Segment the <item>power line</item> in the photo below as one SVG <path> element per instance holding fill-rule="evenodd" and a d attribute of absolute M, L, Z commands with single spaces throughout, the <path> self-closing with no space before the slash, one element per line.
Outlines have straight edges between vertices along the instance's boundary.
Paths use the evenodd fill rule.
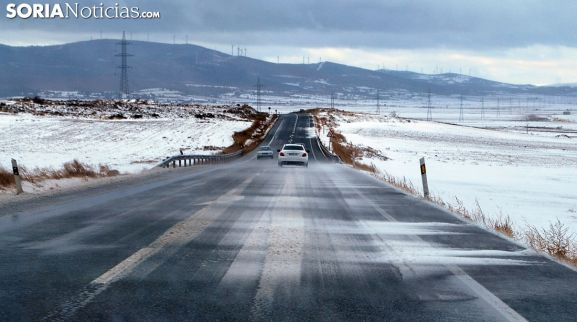
<path fill-rule="evenodd" d="M 381 113 L 380 106 L 380 91 L 381 90 L 377 89 L 377 96 L 376 98 L 377 100 L 376 113 L 379 114 Z"/>
<path fill-rule="evenodd" d="M 427 110 L 427 121 L 432 121 L 432 111 L 431 96 L 431 92 L 429 89 L 428 93 Z"/>
<path fill-rule="evenodd" d="M 127 47 L 130 43 L 126 39 L 126 34 L 124 30 L 122 38 L 121 43 L 117 43 L 121 46 L 121 53 L 116 55 L 117 57 L 121 57 L 121 65 L 117 68 L 121 68 L 120 87 L 120 93 L 123 98 L 127 97 L 129 94 L 128 74 L 128 70 L 130 67 L 127 62 L 127 57 L 132 56 L 127 51 Z"/>
<path fill-rule="evenodd" d="M 460 99 L 460 109 L 459 118 L 459 122 L 464 122 L 464 118 L 463 103 L 463 97 L 461 94 Z"/>
<path fill-rule="evenodd" d="M 260 112 L 261 102 L 261 95 L 262 85 L 260 81 L 260 77 L 257 77 L 256 92 L 257 90 L 257 101 L 256 103 L 257 107 L 257 111 Z"/>
<path fill-rule="evenodd" d="M 330 97 L 331 101 L 331 109 L 334 109 L 335 105 L 335 96 L 334 92 L 332 92 Z"/>
<path fill-rule="evenodd" d="M 484 97 L 481 97 L 481 120 L 484 120 L 485 118 L 485 112 Z"/>

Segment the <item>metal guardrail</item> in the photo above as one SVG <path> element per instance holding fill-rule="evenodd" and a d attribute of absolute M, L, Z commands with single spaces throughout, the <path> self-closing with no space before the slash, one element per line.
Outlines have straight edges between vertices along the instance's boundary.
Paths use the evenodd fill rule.
<path fill-rule="evenodd" d="M 169 157 L 165 159 L 160 163 L 156 167 L 164 168 L 189 167 L 197 165 L 212 164 L 216 164 L 226 162 L 240 157 L 243 155 L 242 150 L 234 153 L 229 154 L 211 155 L 180 155 Z"/>
<path fill-rule="evenodd" d="M 338 155 L 334 154 L 327 149 L 322 142 L 318 136 L 316 138 L 318 144 L 324 155 L 328 157 L 335 162 L 340 163 L 342 163 L 342 161 Z"/>

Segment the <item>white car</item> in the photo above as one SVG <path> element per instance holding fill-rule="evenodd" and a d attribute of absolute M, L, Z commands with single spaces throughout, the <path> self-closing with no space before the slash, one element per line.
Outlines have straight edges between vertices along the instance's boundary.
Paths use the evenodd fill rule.
<path fill-rule="evenodd" d="M 257 152 L 257 159 L 266 158 L 274 159 L 273 151 L 270 147 L 265 145 L 266 146 L 261 146 Z"/>
<path fill-rule="evenodd" d="M 308 167 L 308 152 L 302 144 L 285 144 L 282 149 L 278 150 L 278 165 L 282 167 L 284 165 L 300 165 Z"/>

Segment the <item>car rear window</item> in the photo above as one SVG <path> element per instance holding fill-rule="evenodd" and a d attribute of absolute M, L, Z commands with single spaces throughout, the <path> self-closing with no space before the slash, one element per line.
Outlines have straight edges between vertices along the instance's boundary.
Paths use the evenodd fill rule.
<path fill-rule="evenodd" d="M 267 151 L 271 150 L 271 148 L 267 146 L 266 147 L 262 147 L 259 149 L 263 151 Z"/>
<path fill-rule="evenodd" d="M 304 147 L 300 145 L 286 145 L 284 148 L 284 150 L 304 150 Z"/>

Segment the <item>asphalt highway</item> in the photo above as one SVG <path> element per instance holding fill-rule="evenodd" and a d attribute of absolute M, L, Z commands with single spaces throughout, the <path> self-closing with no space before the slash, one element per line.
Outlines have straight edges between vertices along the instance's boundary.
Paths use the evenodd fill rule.
<path fill-rule="evenodd" d="M 304 143 L 310 151 L 310 167 L 277 167 L 276 160 L 256 160 L 254 154 L 224 165 L 176 169 L 161 169 L 160 173 L 121 183 L 62 194 L 0 207 L 0 321 L 345 321 L 577 321 L 577 275 L 575 271 L 476 226 L 465 222 L 439 208 L 403 193 L 366 174 L 328 160 L 317 144 L 312 129 L 313 119 L 305 114 L 288 114 L 281 117 L 266 139 L 275 151 L 285 142 Z"/>

